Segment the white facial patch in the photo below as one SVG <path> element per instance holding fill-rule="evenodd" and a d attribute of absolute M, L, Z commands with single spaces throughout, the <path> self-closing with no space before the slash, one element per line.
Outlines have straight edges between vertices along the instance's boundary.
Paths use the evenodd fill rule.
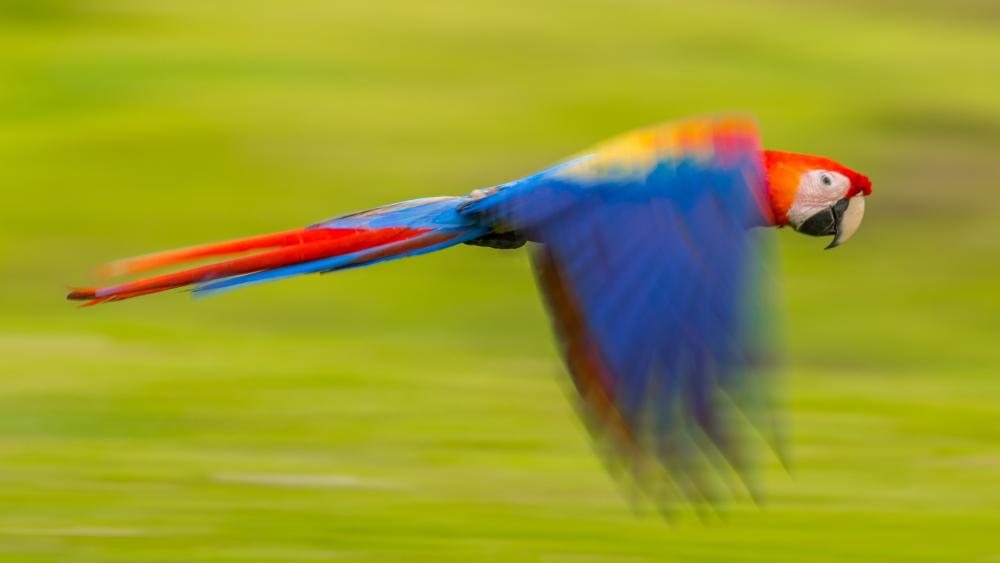
<path fill-rule="evenodd" d="M 838 172 L 822 170 L 811 170 L 802 175 L 798 192 L 795 200 L 788 213 L 789 224 L 796 229 L 808 219 L 817 213 L 832 206 L 838 201 L 845 197 L 851 186 L 850 179 Z"/>

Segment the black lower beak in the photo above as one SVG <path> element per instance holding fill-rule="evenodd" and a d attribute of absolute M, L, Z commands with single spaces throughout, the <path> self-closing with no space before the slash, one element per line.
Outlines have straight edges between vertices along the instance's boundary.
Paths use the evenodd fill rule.
<path fill-rule="evenodd" d="M 813 236 L 817 236 L 836 235 L 840 220 L 848 206 L 850 200 L 844 199 L 840 199 L 836 204 L 813 215 L 801 224 L 796 230 L 801 233 Z"/>
<path fill-rule="evenodd" d="M 832 206 L 813 215 L 796 228 L 797 231 L 813 236 L 819 236 L 834 235 L 833 239 L 826 249 L 830 249 L 838 246 L 853 236 L 860 225 L 865 210 L 864 197 L 857 196 L 852 199 L 842 199 Z"/>

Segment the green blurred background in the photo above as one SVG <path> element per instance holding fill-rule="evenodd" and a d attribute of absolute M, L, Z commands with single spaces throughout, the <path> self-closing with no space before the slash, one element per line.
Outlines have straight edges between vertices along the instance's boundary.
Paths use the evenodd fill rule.
<path fill-rule="evenodd" d="M 1000 73 L 1000 5 L 991 0 L 702 2 L 493 0 L 488 2 L 379 0 L 351 2 L 5 0 L 0 9 L 0 560 L 22 562 L 593 561 L 1000 561 Z M 689 514 L 668 525 L 646 506 L 635 510 L 605 473 L 573 411 L 524 254 L 465 247 L 372 269 L 288 281 L 195 302 L 178 293 L 84 310 L 62 301 L 66 285 L 86 283 L 89 268 L 114 257 L 303 225 L 335 214 L 416 196 L 461 193 L 529 173 L 616 132 L 666 119 L 729 108 L 757 114 L 768 147 L 828 155 L 872 176 L 875 186 L 865 226 L 847 246 L 824 253 L 825 241 L 781 233 L 789 331 L 792 474 L 770 471 L 764 507 L 735 506 L 705 525 Z"/>

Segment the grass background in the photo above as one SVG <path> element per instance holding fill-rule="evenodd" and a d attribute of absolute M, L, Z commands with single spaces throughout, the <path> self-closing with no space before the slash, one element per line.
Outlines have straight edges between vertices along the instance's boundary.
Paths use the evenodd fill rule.
<path fill-rule="evenodd" d="M 494 561 L 790 561 L 1000 561 L 1000 196 L 1000 10 L 992 0 L 710 2 L 489 0 L 485 2 L 377 0 L 351 2 L 6 0 L 0 11 L 0 560 L 21 562 Z M 870 175 L 876 183 L 866 223 L 850 245 L 823 253 L 823 241 L 781 233 L 788 307 L 793 474 L 768 475 L 769 502 L 761 509 L 736 505 L 708 525 L 686 516 L 669 526 L 646 507 L 634 511 L 603 470 L 572 410 L 524 255 L 467 248 L 365 270 L 289 281 L 195 302 L 174 294 L 81 311 L 62 301 L 65 285 L 85 282 L 87 269 L 108 259 L 173 246 L 293 227 L 344 212 L 416 196 L 461 193 L 528 173 L 613 133 L 665 119 L 726 108 L 754 112 L 769 147 L 828 155 Z"/>

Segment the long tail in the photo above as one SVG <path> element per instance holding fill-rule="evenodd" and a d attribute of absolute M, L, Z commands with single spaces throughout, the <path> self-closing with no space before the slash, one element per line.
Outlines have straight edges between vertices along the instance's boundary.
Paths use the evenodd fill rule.
<path fill-rule="evenodd" d="M 85 301 L 84 306 L 122 300 L 192 285 L 196 294 L 209 294 L 245 286 L 308 273 L 327 272 L 373 264 L 377 262 L 435 251 L 480 237 L 491 230 L 456 211 L 465 198 L 443 197 L 408 201 L 340 217 L 304 228 L 218 243 L 202 245 L 115 261 L 100 268 L 97 274 L 103 278 L 132 274 L 214 257 L 246 253 L 251 254 L 175 272 L 158 275 L 107 287 L 74 289 L 66 297 L 71 300 Z"/>

